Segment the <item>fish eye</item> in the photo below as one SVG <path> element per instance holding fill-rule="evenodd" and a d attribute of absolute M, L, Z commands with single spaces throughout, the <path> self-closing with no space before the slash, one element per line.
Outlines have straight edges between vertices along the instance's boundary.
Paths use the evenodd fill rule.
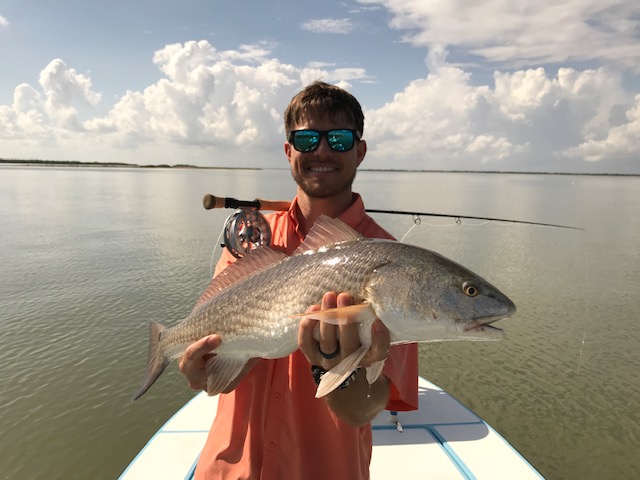
<path fill-rule="evenodd" d="M 466 295 L 470 297 L 474 297 L 478 295 L 479 294 L 479 290 L 477 286 L 472 282 L 468 281 L 463 283 L 462 287 L 463 291 Z"/>

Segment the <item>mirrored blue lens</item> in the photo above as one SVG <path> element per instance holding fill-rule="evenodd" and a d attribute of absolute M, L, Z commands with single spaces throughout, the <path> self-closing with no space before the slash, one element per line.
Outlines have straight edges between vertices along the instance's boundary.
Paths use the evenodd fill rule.
<path fill-rule="evenodd" d="M 298 130 L 292 131 L 290 141 L 296 150 L 302 152 L 311 152 L 317 149 L 322 137 L 326 137 L 329 145 L 332 150 L 341 152 L 351 150 L 355 143 L 355 131 L 348 129 L 337 129 L 327 131 L 305 130 Z"/>
<path fill-rule="evenodd" d="M 320 142 L 321 136 L 319 132 L 311 130 L 295 131 L 294 133 L 293 140 L 293 144 L 295 149 L 301 152 L 310 152 L 315 150 L 318 146 Z"/>
<path fill-rule="evenodd" d="M 327 132 L 327 139 L 330 146 L 333 150 L 338 151 L 347 151 L 353 148 L 354 142 L 354 136 L 353 131 L 349 130 L 344 130 L 334 130 Z"/>

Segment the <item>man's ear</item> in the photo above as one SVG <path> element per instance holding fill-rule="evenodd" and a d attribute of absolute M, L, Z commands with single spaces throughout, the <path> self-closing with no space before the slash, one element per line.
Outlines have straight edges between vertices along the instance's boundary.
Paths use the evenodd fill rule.
<path fill-rule="evenodd" d="M 286 156 L 289 163 L 290 165 L 291 163 L 291 155 L 292 147 L 290 143 L 289 142 L 285 142 L 284 145 L 284 151 Z"/>
<path fill-rule="evenodd" d="M 357 166 L 359 166 L 362 162 L 363 161 L 367 151 L 367 147 L 366 142 L 365 140 L 362 140 L 356 143 L 357 153 Z"/>

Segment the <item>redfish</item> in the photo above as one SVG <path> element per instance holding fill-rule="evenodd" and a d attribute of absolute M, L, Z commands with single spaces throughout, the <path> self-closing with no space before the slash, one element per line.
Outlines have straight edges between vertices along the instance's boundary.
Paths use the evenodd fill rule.
<path fill-rule="evenodd" d="M 189 316 L 173 327 L 167 328 L 155 322 L 151 322 L 148 364 L 142 381 L 133 398 L 137 399 L 147 391 L 173 359 L 180 357 L 187 346 L 199 339 L 212 334 L 220 335 L 222 342 L 207 363 L 208 383 L 207 390 L 210 395 L 218 394 L 239 374 L 248 360 L 257 357 L 274 359 L 287 356 L 296 350 L 299 321 L 304 316 L 336 324 L 358 322 L 361 347 L 322 377 L 316 396 L 320 397 L 332 392 L 356 368 L 371 344 L 371 325 L 378 317 L 389 331 L 392 343 L 425 342 L 456 340 L 501 340 L 505 333 L 491 323 L 511 316 L 516 310 L 514 303 L 496 288 L 466 268 L 430 250 L 395 241 L 365 238 L 339 220 L 323 216 L 318 219 L 301 246 L 290 256 L 267 247 L 259 248 L 229 266 L 214 278 Z M 349 292 L 356 305 L 305 314 L 311 305 L 319 304 L 327 291 Z M 367 369 L 367 378 L 371 384 L 382 371 L 382 362 Z"/>

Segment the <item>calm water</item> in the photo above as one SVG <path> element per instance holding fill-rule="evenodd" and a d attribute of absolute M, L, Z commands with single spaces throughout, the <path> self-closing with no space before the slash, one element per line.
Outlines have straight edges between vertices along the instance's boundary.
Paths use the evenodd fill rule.
<path fill-rule="evenodd" d="M 228 212 L 201 209 L 203 193 L 248 198 L 292 198 L 294 190 L 287 171 L 173 170 L 0 167 L 0 479 L 115 478 L 160 425 L 192 395 L 174 364 L 140 402 L 129 402 L 146 362 L 147 324 L 152 319 L 169 325 L 185 316 L 208 281 L 212 251 Z M 640 317 L 640 178 L 526 175 L 360 172 L 355 185 L 370 208 L 407 209 L 520 219 L 583 226 L 586 232 L 479 221 L 456 222 L 424 217 L 404 241 L 437 250 L 474 270 L 505 291 L 519 307 L 516 316 L 501 323 L 508 336 L 504 342 L 431 344 L 421 347 L 421 374 L 448 390 L 492 424 L 549 479 L 640 478 Z M 411 217 L 377 215 L 379 222 L 399 238 L 413 225 Z"/>

